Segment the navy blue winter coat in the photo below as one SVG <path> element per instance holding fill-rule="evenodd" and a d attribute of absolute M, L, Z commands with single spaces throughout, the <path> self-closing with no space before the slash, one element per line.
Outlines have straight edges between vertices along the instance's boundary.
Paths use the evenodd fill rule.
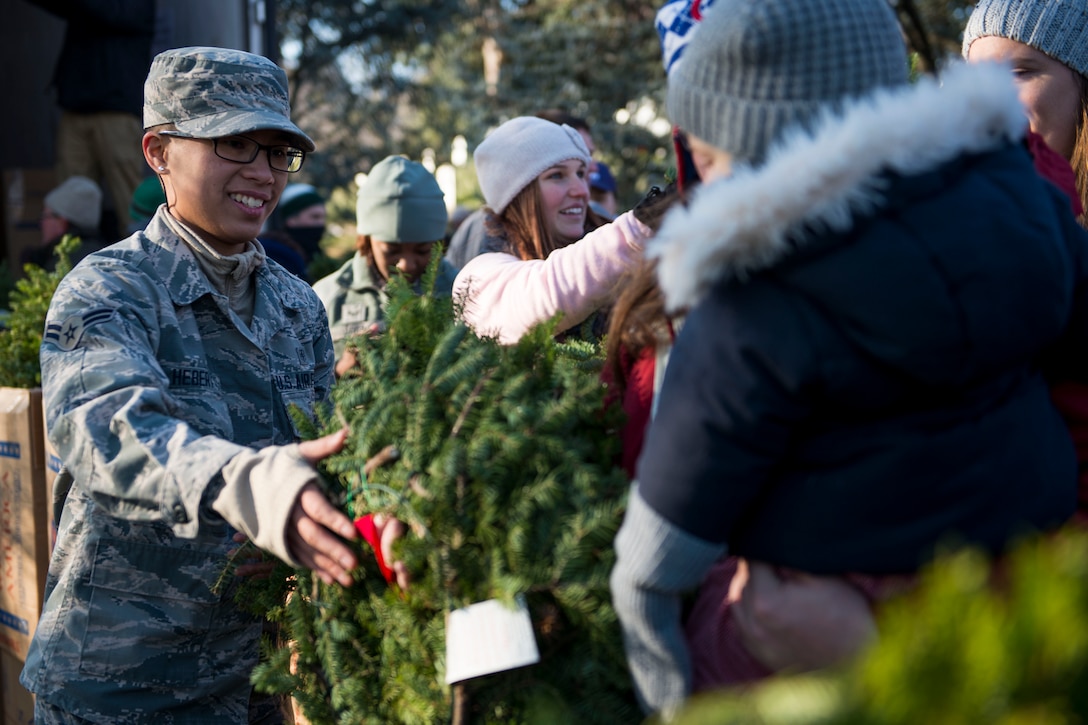
<path fill-rule="evenodd" d="M 657 513 L 684 531 L 750 558 L 818 573 L 913 571 L 944 542 L 973 543 L 998 552 L 1021 533 L 1056 526 L 1072 515 L 1076 500 L 1076 463 L 1069 433 L 1050 401 L 1043 369 L 1049 356 L 1087 372 L 1088 237 L 1069 213 L 1069 200 L 1036 174 L 1014 113 L 1004 129 L 973 122 L 979 109 L 966 103 L 900 133 L 862 124 L 857 134 L 802 140 L 761 168 L 704 188 L 689 208 L 668 218 L 650 253 L 659 255 L 661 284 L 672 307 L 692 307 L 672 352 L 656 415 L 638 469 L 640 495 Z"/>

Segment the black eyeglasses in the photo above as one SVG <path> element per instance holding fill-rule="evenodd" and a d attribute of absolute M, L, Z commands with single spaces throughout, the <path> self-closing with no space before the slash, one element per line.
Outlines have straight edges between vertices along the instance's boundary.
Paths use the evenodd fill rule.
<path fill-rule="evenodd" d="M 219 158 L 236 163 L 245 164 L 253 162 L 261 150 L 266 150 L 270 167 L 275 170 L 293 173 L 300 170 L 307 154 L 301 149 L 287 145 L 263 145 L 248 137 L 239 135 L 207 139 L 198 138 L 176 131 L 161 131 L 159 134 L 170 137 L 212 142 L 214 151 Z"/>

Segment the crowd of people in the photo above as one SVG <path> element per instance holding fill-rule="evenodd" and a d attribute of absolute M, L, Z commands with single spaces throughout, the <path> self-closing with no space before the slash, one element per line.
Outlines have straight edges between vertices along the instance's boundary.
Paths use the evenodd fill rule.
<path fill-rule="evenodd" d="M 86 246 L 53 297 L 40 354 L 48 435 L 64 464 L 55 486 L 59 527 L 41 617 L 22 675 L 39 723 L 282 722 L 278 703 L 250 688 L 263 624 L 211 586 L 242 541 L 332 584 L 351 585 L 358 532 L 320 486 L 315 465 L 344 446 L 346 431 L 304 442 L 288 408 L 316 413 L 366 337 L 382 334 L 389 280 L 401 275 L 421 293 L 455 296 L 463 321 L 478 333 L 513 345 L 539 322 L 607 345 L 602 385 L 625 414 L 620 461 L 632 481 L 610 583 L 637 698 L 647 713 L 674 714 L 693 693 L 839 663 L 872 642 L 879 603 L 912 587 L 916 572 L 950 536 L 999 556 L 1022 534 L 1066 525 L 1087 499 L 1088 412 L 1088 0 L 980 0 L 965 27 L 962 62 L 912 84 L 902 31 L 887 0 L 674 0 L 665 51 L 668 117 L 674 128 L 677 183 L 649 190 L 631 210 L 616 209 L 616 180 L 595 153 L 588 123 L 553 111 L 514 117 L 493 129 L 474 149 L 475 169 L 486 205 L 458 227 L 431 291 L 417 285 L 449 228 L 443 192 L 424 166 L 397 154 L 374 165 L 358 192 L 356 249 L 336 272 L 311 281 L 307 270 L 326 228 L 325 198 L 310 184 L 287 184 L 317 144 L 291 120 L 286 73 L 265 57 L 223 48 L 187 47 L 156 54 L 144 78 L 140 153 L 151 176 L 130 193 L 131 234 L 114 244 L 98 244 L 102 190 L 89 178 L 74 175 L 46 197 L 40 262 L 66 231 L 85 235 Z"/>

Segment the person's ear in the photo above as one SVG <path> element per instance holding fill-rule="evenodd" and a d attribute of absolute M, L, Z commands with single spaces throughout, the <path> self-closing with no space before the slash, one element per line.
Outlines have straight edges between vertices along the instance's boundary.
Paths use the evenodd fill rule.
<path fill-rule="evenodd" d="M 142 147 L 145 160 L 148 164 L 156 173 L 161 174 L 167 170 L 167 163 L 165 149 L 165 144 L 161 136 L 156 133 L 148 131 L 144 135 L 142 141 Z"/>

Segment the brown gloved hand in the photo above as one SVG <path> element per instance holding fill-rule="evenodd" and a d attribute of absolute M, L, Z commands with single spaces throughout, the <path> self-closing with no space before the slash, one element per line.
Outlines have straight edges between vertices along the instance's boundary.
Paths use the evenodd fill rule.
<path fill-rule="evenodd" d="M 655 232 L 659 229 L 665 214 L 675 202 L 681 198 L 676 183 L 671 183 L 663 189 L 657 186 L 653 186 L 632 210 L 635 217 L 637 219 Z"/>

